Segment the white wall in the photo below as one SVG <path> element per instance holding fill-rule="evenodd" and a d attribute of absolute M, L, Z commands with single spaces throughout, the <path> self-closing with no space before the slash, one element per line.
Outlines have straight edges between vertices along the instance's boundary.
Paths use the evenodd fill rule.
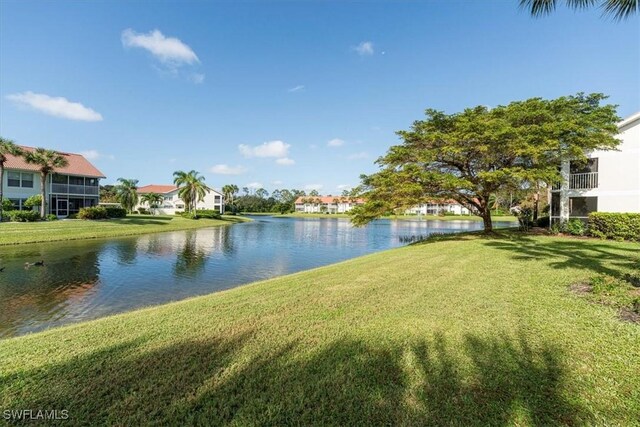
<path fill-rule="evenodd" d="M 154 213 L 162 215 L 173 215 L 177 212 L 181 212 L 186 210 L 184 203 L 178 195 L 178 189 L 172 192 L 163 194 L 165 198 L 165 203 L 158 208 L 154 209 Z M 215 210 L 222 214 L 224 210 L 223 198 L 222 194 L 212 189 L 210 192 L 206 194 L 203 200 L 197 203 L 196 208 L 197 209 Z M 139 203 L 134 209 L 135 210 L 140 208 L 149 209 L 148 205 Z M 216 196 L 218 196 L 218 200 L 216 202 Z"/>
<path fill-rule="evenodd" d="M 620 134 L 616 137 L 622 141 L 617 151 L 595 151 L 588 156 L 599 159 L 598 170 L 598 188 L 587 190 L 569 190 L 568 197 L 598 197 L 598 212 L 629 212 L 640 213 L 640 115 L 620 129 Z"/>

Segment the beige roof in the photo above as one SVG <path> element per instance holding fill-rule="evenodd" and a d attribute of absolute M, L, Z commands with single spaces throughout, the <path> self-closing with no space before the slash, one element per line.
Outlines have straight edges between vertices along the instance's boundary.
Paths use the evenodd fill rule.
<path fill-rule="evenodd" d="M 105 178 L 105 175 L 94 166 L 83 156 L 79 154 L 56 151 L 68 160 L 68 166 L 61 168 L 55 168 L 54 172 L 62 174 L 76 175 L 81 176 L 100 178 Z M 7 160 L 4 165 L 6 169 L 15 169 L 33 171 L 35 172 L 40 171 L 38 165 L 27 163 L 23 157 L 17 156 L 7 155 Z M 36 149 L 32 147 L 21 146 L 19 147 L 25 151 L 32 152 Z"/>

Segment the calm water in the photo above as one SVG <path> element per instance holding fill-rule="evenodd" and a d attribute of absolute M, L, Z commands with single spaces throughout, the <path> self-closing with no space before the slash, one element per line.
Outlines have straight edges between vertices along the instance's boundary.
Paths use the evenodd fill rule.
<path fill-rule="evenodd" d="M 324 265 L 365 254 L 406 244 L 410 240 L 437 232 L 453 232 L 480 229 L 483 225 L 478 222 L 450 221 L 377 221 L 363 228 L 353 228 L 347 219 L 310 219 L 255 217 L 255 221 L 232 226 L 113 239 L 0 247 L 0 267 L 6 267 L 0 275 L 0 337 L 14 336 L 63 324 L 91 319 L 140 307 L 172 301 L 234 287 L 242 284 Z M 46 266 L 25 268 L 23 263 L 44 260 Z M 497 223 L 505 227 L 511 223 Z"/>

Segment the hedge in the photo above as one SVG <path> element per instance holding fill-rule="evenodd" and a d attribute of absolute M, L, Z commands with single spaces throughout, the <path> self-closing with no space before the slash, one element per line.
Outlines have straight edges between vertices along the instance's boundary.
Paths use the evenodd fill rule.
<path fill-rule="evenodd" d="M 588 226 L 589 224 L 589 234 L 594 237 L 622 240 L 640 241 L 640 213 L 614 213 L 594 212 L 589 215 Z"/>
<path fill-rule="evenodd" d="M 91 220 L 113 218 L 121 218 L 126 216 L 126 210 L 122 208 L 111 207 L 97 206 L 81 208 L 77 216 L 80 219 Z"/>
<path fill-rule="evenodd" d="M 29 210 L 25 210 L 21 211 L 14 210 L 12 211 L 5 212 L 5 214 L 9 219 L 10 221 L 17 222 L 33 222 L 38 221 L 42 219 L 38 211 Z"/>

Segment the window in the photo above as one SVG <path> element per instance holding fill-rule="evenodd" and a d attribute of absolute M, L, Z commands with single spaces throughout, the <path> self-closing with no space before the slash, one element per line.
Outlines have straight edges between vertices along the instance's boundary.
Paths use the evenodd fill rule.
<path fill-rule="evenodd" d="M 597 211 L 597 197 L 572 197 L 569 199 L 570 217 L 587 217 L 589 213 Z"/>
<path fill-rule="evenodd" d="M 7 183 L 9 187 L 14 187 L 33 188 L 34 182 L 34 177 L 33 173 L 19 172 L 8 172 L 8 181 Z"/>
<path fill-rule="evenodd" d="M 215 198 L 215 203 L 220 203 L 221 199 L 221 197 L 216 195 Z"/>
<path fill-rule="evenodd" d="M 572 174 L 587 173 L 598 172 L 598 158 L 591 158 L 584 162 L 576 162 L 572 161 L 570 165 L 570 173 Z"/>
<path fill-rule="evenodd" d="M 8 172 L 8 186 L 11 187 L 20 187 L 20 172 Z"/>

